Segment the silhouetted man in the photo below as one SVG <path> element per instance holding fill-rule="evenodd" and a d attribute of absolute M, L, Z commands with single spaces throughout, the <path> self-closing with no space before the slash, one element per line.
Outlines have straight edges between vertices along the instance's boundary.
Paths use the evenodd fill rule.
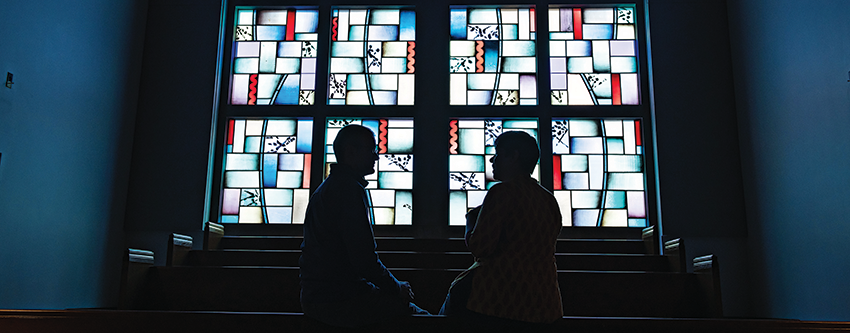
<path fill-rule="evenodd" d="M 399 281 L 387 270 L 378 257 L 372 227 L 372 216 L 369 197 L 365 188 L 368 183 L 363 177 L 374 172 L 375 161 L 379 158 L 375 150 L 376 145 L 373 132 L 365 127 L 357 125 L 347 125 L 339 131 L 333 143 L 337 164 L 332 164 L 330 174 L 311 197 L 306 214 L 301 260 L 301 304 L 305 315 L 331 325 L 353 327 L 381 321 L 394 316 L 401 316 L 413 313 L 428 313 L 411 303 L 413 295 L 408 282 Z"/>

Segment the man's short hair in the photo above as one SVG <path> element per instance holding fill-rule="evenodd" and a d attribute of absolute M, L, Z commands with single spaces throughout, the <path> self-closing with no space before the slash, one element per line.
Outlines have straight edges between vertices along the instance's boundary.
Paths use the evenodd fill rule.
<path fill-rule="evenodd" d="M 523 170 L 530 174 L 534 171 L 538 161 L 540 153 L 537 142 L 532 136 L 525 132 L 519 131 L 507 131 L 498 136 L 495 142 L 497 152 L 500 151 L 517 151 L 519 154 L 519 158 L 518 162 Z"/>
<path fill-rule="evenodd" d="M 370 140 L 374 146 L 374 133 L 368 128 L 360 125 L 352 124 L 344 127 L 339 131 L 333 142 L 333 149 L 338 161 L 344 159 L 344 152 L 356 148 L 366 140 Z"/>

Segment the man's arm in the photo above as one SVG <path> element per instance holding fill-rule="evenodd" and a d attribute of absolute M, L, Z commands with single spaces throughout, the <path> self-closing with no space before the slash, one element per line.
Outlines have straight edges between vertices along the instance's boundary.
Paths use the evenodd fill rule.
<path fill-rule="evenodd" d="M 399 282 L 382 263 L 375 252 L 376 246 L 364 196 L 363 189 L 358 187 L 350 189 L 349 193 L 340 193 L 339 200 L 341 204 L 337 215 L 340 219 L 337 224 L 340 230 L 347 254 L 341 254 L 347 256 L 356 274 L 364 278 L 386 292 L 392 294 L 399 294 L 400 290 Z"/>

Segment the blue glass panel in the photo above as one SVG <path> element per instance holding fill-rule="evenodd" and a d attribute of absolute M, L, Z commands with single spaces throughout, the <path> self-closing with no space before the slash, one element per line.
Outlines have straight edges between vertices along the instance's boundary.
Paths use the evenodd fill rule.
<path fill-rule="evenodd" d="M 588 40 L 599 39 L 613 39 L 613 24 L 583 24 L 583 38 Z"/>
<path fill-rule="evenodd" d="M 245 142 L 244 151 L 248 153 L 259 153 L 261 148 L 263 138 L 261 137 L 251 136 L 253 137 L 247 137 L 245 138 Z"/>
<path fill-rule="evenodd" d="M 302 187 L 302 172 L 290 171 L 278 171 L 276 187 L 283 188 L 298 188 Z"/>
<path fill-rule="evenodd" d="M 468 105 L 489 105 L 492 101 L 492 96 L 494 92 L 492 91 L 468 91 L 468 95 L 467 102 Z"/>
<path fill-rule="evenodd" d="M 280 104 L 297 105 L 299 102 L 299 97 L 300 77 L 297 75 L 288 75 L 285 79 L 283 84 L 275 100 L 275 104 Z"/>
<path fill-rule="evenodd" d="M 518 29 L 517 25 L 502 25 L 501 28 L 501 36 L 502 40 L 517 40 L 518 38 Z"/>
<path fill-rule="evenodd" d="M 461 226 L 465 225 L 465 214 L 468 212 L 467 203 L 466 191 L 450 191 L 449 196 L 449 224 Z"/>
<path fill-rule="evenodd" d="M 575 137 L 570 140 L 571 154 L 603 154 L 602 138 L 598 137 L 590 137 L 586 138 L 580 137 Z"/>
<path fill-rule="evenodd" d="M 378 180 L 380 184 L 380 188 L 391 189 L 411 189 L 413 182 L 412 172 L 378 172 Z"/>
<path fill-rule="evenodd" d="M 608 209 L 611 208 L 626 208 L 626 197 L 625 192 L 621 191 L 606 191 L 605 196 L 605 201 L 604 208 Z"/>
<path fill-rule="evenodd" d="M 312 10 L 296 10 L 295 31 L 297 33 L 313 33 L 317 32 L 319 15 L 318 11 Z"/>
<path fill-rule="evenodd" d="M 597 226 L 599 214 L 599 210 L 591 209 L 575 209 L 573 212 L 573 226 Z"/>
<path fill-rule="evenodd" d="M 401 31 L 400 30 L 399 40 L 408 41 L 415 41 L 415 12 L 408 10 L 401 10 L 399 16 L 399 24 Z"/>
<path fill-rule="evenodd" d="M 313 126 L 311 120 L 298 120 L 298 138 L 297 142 L 296 151 L 300 153 L 310 153 L 312 150 L 312 134 Z"/>
<path fill-rule="evenodd" d="M 368 40 L 373 41 L 391 41 L 399 39 L 399 30 L 397 26 L 373 26 L 368 26 Z"/>
<path fill-rule="evenodd" d="M 292 207 L 267 207 L 266 210 L 268 221 L 268 223 L 290 223 L 292 220 Z"/>
<path fill-rule="evenodd" d="M 259 69 L 259 58 L 237 58 L 234 62 L 234 73 L 244 73 L 248 74 L 253 73 L 258 73 Z"/>
<path fill-rule="evenodd" d="M 277 174 L 278 162 L 276 154 L 263 154 L 263 187 L 275 187 L 277 180 Z M 286 154 L 281 154 L 281 156 L 288 155 Z"/>
<path fill-rule="evenodd" d="M 257 40 L 285 40 L 286 30 L 286 26 L 272 26 L 260 25 L 256 26 Z"/>
<path fill-rule="evenodd" d="M 515 56 L 526 57 L 530 57 L 535 55 L 536 51 L 535 52 L 536 43 L 533 41 L 504 41 L 503 44 L 503 55 L 509 57 Z"/>
<path fill-rule="evenodd" d="M 451 39 L 464 40 L 467 38 L 467 13 L 466 9 L 452 8 L 450 15 L 450 29 Z"/>
<path fill-rule="evenodd" d="M 588 172 L 588 163 L 586 155 L 561 155 L 561 171 L 568 172 Z"/>
<path fill-rule="evenodd" d="M 644 190 L 643 177 L 643 173 L 610 173 L 609 172 L 607 182 L 609 189 L 618 190 Z"/>
<path fill-rule="evenodd" d="M 598 121 L 590 120 L 569 120 L 569 126 L 570 136 L 597 136 L 601 135 L 601 130 Z"/>
<path fill-rule="evenodd" d="M 226 159 L 226 170 L 258 170 L 259 166 L 259 154 L 227 154 Z"/>
<path fill-rule="evenodd" d="M 370 85 L 373 90 L 396 90 L 398 85 L 397 79 L 397 75 L 389 74 L 371 74 L 368 76 Z"/>
<path fill-rule="evenodd" d="M 564 173 L 562 177 L 563 183 L 563 187 L 570 190 L 583 189 L 589 189 L 589 179 L 587 173 Z"/>
<path fill-rule="evenodd" d="M 636 62 L 634 57 L 611 57 L 610 62 L 611 60 L 611 72 L 616 73 L 633 73 L 637 72 L 637 67 Z"/>
<path fill-rule="evenodd" d="M 572 191 L 572 207 L 577 209 L 586 208 L 599 208 L 602 197 L 600 191 Z"/>
<path fill-rule="evenodd" d="M 455 172 L 485 172 L 485 159 L 483 155 L 449 155 L 449 170 Z"/>
<path fill-rule="evenodd" d="M 388 153 L 413 153 L 413 128 L 403 128 L 405 129 L 397 128 L 388 129 L 388 146 L 387 144 Z"/>
<path fill-rule="evenodd" d="M 288 120 L 268 120 L 266 124 L 266 128 L 265 135 L 280 136 L 291 136 L 296 134 L 296 121 L 287 119 Z"/>
<path fill-rule="evenodd" d="M 281 75 L 268 75 L 262 74 L 258 76 L 257 95 L 258 98 L 265 98 L 267 99 L 272 97 L 279 83 L 283 76 Z"/>
<path fill-rule="evenodd" d="M 265 197 L 264 198 L 267 206 L 291 206 L 293 202 L 293 189 L 265 189 L 264 192 Z"/>
<path fill-rule="evenodd" d="M 288 171 L 297 171 L 304 170 L 304 155 L 300 154 L 278 154 L 278 159 L 275 167 L 279 170 Z M 272 157 L 275 155 L 266 155 L 266 157 Z"/>
<path fill-rule="evenodd" d="M 393 105 L 397 104 L 397 91 L 373 91 L 372 96 L 374 105 Z"/>
<path fill-rule="evenodd" d="M 332 42 L 332 46 L 331 48 L 332 52 L 331 57 L 364 57 L 364 46 L 363 42 L 337 41 L 339 42 Z"/>

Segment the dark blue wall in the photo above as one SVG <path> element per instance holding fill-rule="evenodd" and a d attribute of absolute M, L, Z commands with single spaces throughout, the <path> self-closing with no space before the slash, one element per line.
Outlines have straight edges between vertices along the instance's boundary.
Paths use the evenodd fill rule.
<path fill-rule="evenodd" d="M 729 3 L 735 77 L 740 124 L 741 147 L 747 204 L 752 291 L 757 316 L 828 320 L 850 320 L 850 261 L 847 257 L 850 228 L 850 130 L 850 84 L 848 74 L 850 67 L 850 2 L 843 0 L 799 1 L 786 0 L 736 0 Z"/>
<path fill-rule="evenodd" d="M 117 302 L 123 234 L 122 230 L 140 67 L 147 1 L 86 0 L 73 2 L 56 0 L 52 1 L 1 1 L 0 7 L 0 73 L 13 72 L 15 84 L 11 90 L 0 86 L 0 252 L 0 308 L 57 308 L 114 306 Z"/>
<path fill-rule="evenodd" d="M 0 87 L 0 254 L 0 307 L 45 308 L 115 305 L 120 249 L 128 246 L 156 250 L 158 264 L 164 263 L 166 234 L 181 231 L 198 237 L 203 220 L 220 10 L 219 3 L 199 0 L 117 2 L 90 0 L 70 6 L 58 0 L 44 5 L 0 3 L 0 31 L 25 31 L 0 36 L 0 73 L 14 72 L 18 83 L 10 90 Z M 665 235 L 686 238 L 690 257 L 713 252 L 720 257 L 726 315 L 817 319 L 850 320 L 850 288 L 842 279 L 850 274 L 850 266 L 841 256 L 846 252 L 848 183 L 850 84 L 845 82 L 850 65 L 847 13 L 850 4 L 843 0 L 823 0 L 815 7 L 800 1 L 749 0 L 691 0 L 651 0 L 649 6 L 656 114 L 659 179 Z"/>

